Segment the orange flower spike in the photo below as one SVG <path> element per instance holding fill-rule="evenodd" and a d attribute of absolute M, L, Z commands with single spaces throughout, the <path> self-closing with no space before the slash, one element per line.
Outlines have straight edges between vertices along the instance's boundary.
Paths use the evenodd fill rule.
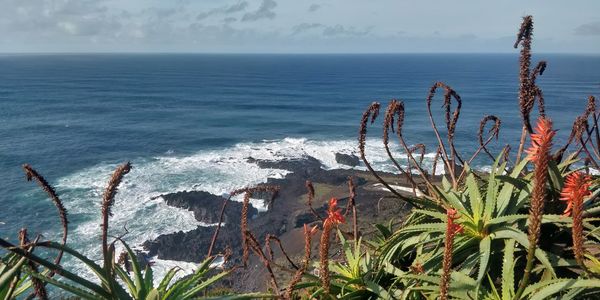
<path fill-rule="evenodd" d="M 339 201 L 335 198 L 331 198 L 329 202 L 328 215 L 326 222 L 331 222 L 332 224 L 336 224 L 345 223 L 345 219 L 342 213 L 341 214 L 341 209 L 337 207 L 337 201 Z"/>
<path fill-rule="evenodd" d="M 463 232 L 463 226 L 454 222 L 459 218 L 457 210 L 452 208 L 446 208 L 447 220 L 445 238 L 443 259 L 442 276 L 440 286 L 440 300 L 448 300 L 448 291 L 449 287 L 453 252 L 453 245 L 454 239 L 456 235 Z"/>
<path fill-rule="evenodd" d="M 584 247 L 583 210 L 583 204 L 584 198 L 591 195 L 591 191 L 589 189 L 592 183 L 591 177 L 581 172 L 576 172 L 570 174 L 566 177 L 562 191 L 560 200 L 567 201 L 567 207 L 564 213 L 565 216 L 572 216 L 572 231 L 573 251 L 575 258 L 579 265 L 585 269 L 584 258 L 585 254 Z"/>
<path fill-rule="evenodd" d="M 459 217 L 457 210 L 450 208 L 448 210 L 447 208 L 448 227 L 448 231 L 453 235 L 457 234 L 458 233 L 462 233 L 464 229 L 462 225 L 454 223 L 454 220 L 458 219 Z"/>
<path fill-rule="evenodd" d="M 577 204 L 581 208 L 584 198 L 592 194 L 589 189 L 592 183 L 591 177 L 581 172 L 576 172 L 568 175 L 565 180 L 563 188 L 560 193 L 561 197 L 560 200 L 567 201 L 567 207 L 564 212 L 564 216 L 570 216 L 572 212 L 573 207 Z"/>
<path fill-rule="evenodd" d="M 534 162 L 540 159 L 540 155 L 545 155 L 545 153 L 540 153 L 540 145 L 551 145 L 552 139 L 557 131 L 552 130 L 552 122 L 548 119 L 541 117 L 537 120 L 537 124 L 534 129 L 534 133 L 531 134 L 531 138 L 532 144 L 530 148 L 525 151 L 529 155 L 529 160 Z"/>

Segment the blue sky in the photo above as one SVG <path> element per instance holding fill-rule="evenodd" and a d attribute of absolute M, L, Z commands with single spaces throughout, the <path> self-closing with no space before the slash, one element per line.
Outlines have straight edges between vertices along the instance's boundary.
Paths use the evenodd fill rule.
<path fill-rule="evenodd" d="M 600 53 L 600 0 L 567 1 L 547 0 L 526 1 L 508 0 L 499 1 L 469 0 L 462 1 L 348 0 L 303 1 L 295 0 L 227 0 L 223 1 L 191 0 L 0 0 L 0 52 L 219 52 L 232 53 L 309 53 L 486 52 L 509 52 L 522 16 L 529 14 L 534 15 L 534 50 L 538 52 Z"/>

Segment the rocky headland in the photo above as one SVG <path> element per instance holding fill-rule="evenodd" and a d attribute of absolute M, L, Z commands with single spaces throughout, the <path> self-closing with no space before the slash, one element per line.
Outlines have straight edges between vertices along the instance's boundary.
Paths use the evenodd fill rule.
<path fill-rule="evenodd" d="M 247 158 L 248 162 L 255 163 L 260 167 L 282 169 L 290 171 L 284 178 L 279 179 L 269 178 L 266 184 L 279 186 L 281 189 L 277 198 L 267 211 L 260 212 L 252 206 L 249 211 L 249 227 L 256 237 L 262 242 L 267 234 L 277 235 L 283 243 L 287 253 L 298 262 L 303 253 L 303 246 L 302 228 L 304 224 L 316 222 L 316 218 L 311 214 L 306 204 L 307 192 L 305 185 L 306 180 L 312 180 L 316 195 L 313 206 L 321 216 L 326 216 L 327 202 L 331 197 L 339 198 L 339 207 L 345 207 L 348 197 L 348 178 L 352 177 L 356 187 L 356 202 L 359 222 L 359 230 L 364 236 L 374 233 L 373 224 L 387 222 L 392 219 L 400 221 L 410 208 L 408 204 L 392 197 L 376 180 L 369 172 L 346 169 L 324 170 L 320 161 L 312 157 L 305 157 L 301 159 L 270 161 Z M 208 250 L 215 226 L 200 226 L 193 230 L 186 232 L 181 231 L 162 235 L 153 240 L 146 241 L 143 245 L 149 256 L 156 256 L 161 259 L 191 262 L 201 262 Z M 200 191 L 183 191 L 162 196 L 168 205 L 192 211 L 199 222 L 210 224 L 217 223 L 224 197 Z M 242 254 L 240 220 L 241 202 L 230 201 L 225 212 L 223 225 L 214 249 L 215 253 L 223 252 L 228 246 L 233 251 L 230 264 L 239 266 Z M 266 280 L 262 280 L 261 276 L 266 276 L 263 266 L 257 259 L 252 259 L 247 269 L 238 269 L 224 284 L 229 288 L 239 291 L 255 291 L 264 289 Z M 405 179 L 397 175 L 381 173 L 387 181 L 396 185 L 406 186 Z M 356 165 L 358 158 L 348 154 L 335 155 L 341 164 Z M 278 249 L 274 249 L 276 259 L 283 259 Z M 341 228 L 350 232 L 352 227 L 348 223 Z M 318 237 L 312 240 L 318 242 Z"/>

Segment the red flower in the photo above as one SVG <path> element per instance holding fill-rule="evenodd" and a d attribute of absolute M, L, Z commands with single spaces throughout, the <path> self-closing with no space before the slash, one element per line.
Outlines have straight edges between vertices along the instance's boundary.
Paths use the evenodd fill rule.
<path fill-rule="evenodd" d="M 567 201 L 567 207 L 564 212 L 564 216 L 570 216 L 573 208 L 575 204 L 579 204 L 581 208 L 584 198 L 592 194 L 589 189 L 591 185 L 591 177 L 581 172 L 575 172 L 568 175 L 565 180 L 563 188 L 560 194 L 561 196 L 560 200 Z"/>
<path fill-rule="evenodd" d="M 534 162 L 538 160 L 542 155 L 549 155 L 546 153 L 541 153 L 541 146 L 544 145 L 544 149 L 549 148 L 551 144 L 556 131 L 552 130 L 552 122 L 548 119 L 541 117 L 539 117 L 534 131 L 531 135 L 532 144 L 530 148 L 525 151 L 526 153 L 530 155 L 529 160 Z"/>
<path fill-rule="evenodd" d="M 447 210 L 447 229 L 448 233 L 452 236 L 456 235 L 458 233 L 462 233 L 463 231 L 463 226 L 459 224 L 454 223 L 454 219 L 455 220 L 459 218 L 458 213 L 455 209 L 450 208 L 448 209 Z"/>
<path fill-rule="evenodd" d="M 336 224 L 345 223 L 345 219 L 342 213 L 341 214 L 341 209 L 337 208 L 337 201 L 339 201 L 335 198 L 331 198 L 329 202 L 328 215 L 326 222 L 331 222 L 332 224 Z"/>

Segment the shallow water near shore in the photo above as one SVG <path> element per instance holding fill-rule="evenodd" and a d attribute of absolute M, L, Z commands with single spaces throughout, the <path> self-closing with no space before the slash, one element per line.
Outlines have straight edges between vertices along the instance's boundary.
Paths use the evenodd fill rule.
<path fill-rule="evenodd" d="M 116 165 L 127 160 L 132 160 L 133 169 L 120 188 L 111 221 L 112 233 L 117 235 L 128 229 L 127 241 L 134 246 L 164 233 L 189 230 L 204 225 L 196 221 L 191 212 L 168 207 L 158 195 L 185 190 L 201 190 L 220 195 L 233 189 L 285 176 L 286 170 L 260 169 L 247 158 L 281 160 L 309 155 L 321 160 L 326 168 L 348 168 L 335 162 L 335 152 L 356 154 L 358 123 L 363 110 L 374 100 L 386 103 L 393 98 L 404 100 L 407 112 L 404 134 L 410 143 L 426 143 L 429 148 L 425 163 L 431 167 L 435 142 L 426 113 L 425 98 L 433 81 L 445 81 L 462 96 L 463 105 L 456 135 L 458 149 L 469 153 L 475 149 L 480 118 L 492 113 L 502 119 L 501 139 L 490 148 L 518 141 L 521 126 L 517 103 L 517 53 L 497 55 L 126 55 L 0 55 L 0 205 L 0 236 L 16 240 L 16 230 L 22 227 L 51 239 L 59 239 L 61 230 L 54 207 L 34 185 L 25 181 L 19 165 L 29 162 L 54 185 L 70 213 L 70 245 L 88 255 L 99 255 L 100 198 L 104 187 Z M 559 130 L 558 140 L 567 138 L 573 119 L 585 109 L 587 95 L 600 92 L 600 56 L 551 55 L 539 54 L 533 60 L 548 60 L 548 70 L 538 81 L 544 92 L 547 112 Z M 394 171 L 382 152 L 380 125 L 369 130 L 368 156 L 379 170 Z M 438 124 L 443 124 L 439 96 L 434 104 Z M 490 161 L 480 160 L 475 165 L 484 169 Z M 175 262 L 158 262 L 161 270 Z"/>

